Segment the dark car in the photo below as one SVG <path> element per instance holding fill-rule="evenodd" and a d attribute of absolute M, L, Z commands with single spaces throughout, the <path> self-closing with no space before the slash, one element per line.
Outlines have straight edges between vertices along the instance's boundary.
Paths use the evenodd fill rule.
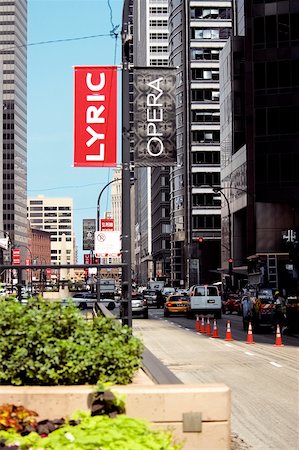
<path fill-rule="evenodd" d="M 148 307 L 152 306 L 157 307 L 157 292 L 154 290 L 146 290 L 144 291 L 143 292 L 143 297 L 147 302 Z"/>
<path fill-rule="evenodd" d="M 233 314 L 231 313 L 235 312 L 239 315 L 243 314 L 242 313 L 241 301 L 240 297 L 236 294 L 229 294 L 227 299 L 222 301 L 222 307 L 223 313 L 228 313 Z"/>
<path fill-rule="evenodd" d="M 141 294 L 132 295 L 132 317 L 141 316 L 146 319 L 148 318 L 148 306 L 147 301 L 143 296 L 142 294 Z"/>

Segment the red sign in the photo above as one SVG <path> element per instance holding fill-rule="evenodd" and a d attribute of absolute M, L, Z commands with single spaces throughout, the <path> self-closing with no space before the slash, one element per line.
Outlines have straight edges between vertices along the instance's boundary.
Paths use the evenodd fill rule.
<path fill-rule="evenodd" d="M 12 264 L 15 265 L 20 265 L 20 249 L 16 248 L 15 248 L 13 249 L 12 250 Z"/>
<path fill-rule="evenodd" d="M 101 219 L 101 231 L 114 231 L 114 219 Z"/>
<path fill-rule="evenodd" d="M 74 120 L 74 167 L 115 167 L 116 163 L 117 110 L 117 66 L 78 66 L 74 68 L 75 79 Z"/>
<path fill-rule="evenodd" d="M 84 254 L 84 264 L 90 264 L 92 263 L 92 259 L 90 254 Z"/>
<path fill-rule="evenodd" d="M 31 262 L 30 258 L 25 258 L 25 265 L 30 265 L 31 263 Z M 31 271 L 29 270 L 31 269 L 26 269 L 27 272 Z"/>

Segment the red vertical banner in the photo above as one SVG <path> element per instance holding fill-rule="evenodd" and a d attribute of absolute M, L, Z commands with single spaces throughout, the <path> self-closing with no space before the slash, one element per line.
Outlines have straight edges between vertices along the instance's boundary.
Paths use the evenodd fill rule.
<path fill-rule="evenodd" d="M 20 250 L 19 248 L 15 248 L 13 249 L 12 250 L 12 264 L 15 265 L 20 265 Z"/>
<path fill-rule="evenodd" d="M 117 66 L 75 66 L 74 71 L 75 84 L 74 101 L 74 167 L 115 167 L 117 151 L 116 149 L 117 137 Z"/>

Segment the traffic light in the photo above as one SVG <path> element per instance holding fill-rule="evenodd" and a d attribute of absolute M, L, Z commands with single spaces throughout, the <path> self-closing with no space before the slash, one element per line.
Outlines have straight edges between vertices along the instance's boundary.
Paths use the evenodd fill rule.
<path fill-rule="evenodd" d="M 204 248 L 203 247 L 204 242 L 204 238 L 202 237 L 198 237 L 197 240 L 199 248 L 200 249 Z"/>

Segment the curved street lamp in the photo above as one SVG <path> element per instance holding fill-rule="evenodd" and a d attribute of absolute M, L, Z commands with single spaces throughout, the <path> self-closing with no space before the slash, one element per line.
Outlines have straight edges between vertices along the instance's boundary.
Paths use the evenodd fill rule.
<path fill-rule="evenodd" d="M 225 200 L 227 205 L 228 211 L 228 219 L 229 235 L 228 246 L 229 256 L 228 260 L 229 278 L 229 287 L 232 288 L 232 282 L 233 268 L 232 247 L 232 236 L 231 217 L 231 213 L 230 204 L 228 199 L 226 195 L 223 191 L 224 188 L 218 187 L 213 187 L 213 192 L 221 194 Z"/>
<path fill-rule="evenodd" d="M 115 178 L 106 184 L 102 189 L 99 194 L 97 202 L 97 226 L 96 230 L 99 231 L 100 231 L 100 205 L 101 197 L 105 189 L 110 185 L 115 182 L 120 181 L 121 181 L 121 178 Z"/>

